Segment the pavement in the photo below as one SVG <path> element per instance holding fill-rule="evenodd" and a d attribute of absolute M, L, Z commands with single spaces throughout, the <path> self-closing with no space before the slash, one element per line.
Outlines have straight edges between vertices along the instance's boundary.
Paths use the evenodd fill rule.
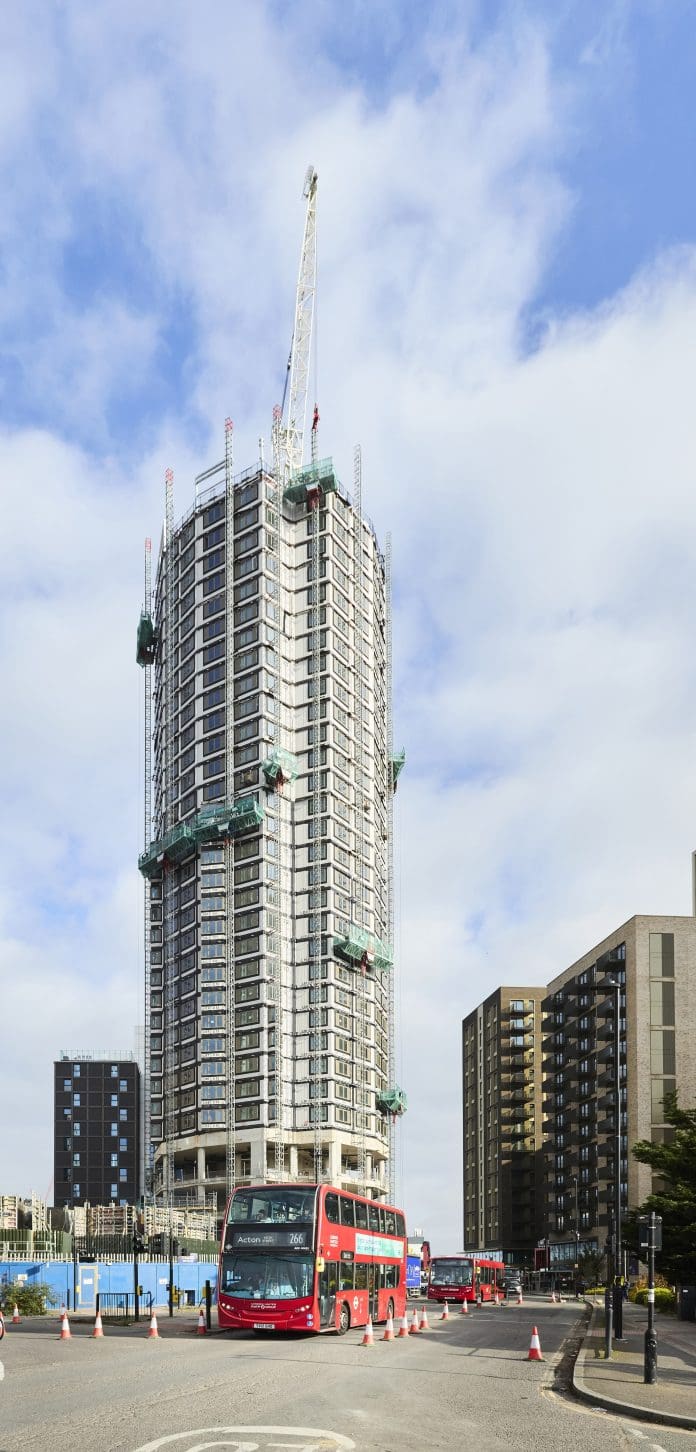
<path fill-rule="evenodd" d="M 684 1322 L 656 1311 L 655 1326 L 657 1337 L 657 1382 L 653 1385 L 644 1384 L 644 1337 L 647 1326 L 647 1308 L 626 1301 L 623 1308 L 623 1339 L 614 1343 L 612 1359 L 604 1360 L 604 1306 L 598 1302 L 589 1302 L 591 1313 L 587 1331 L 573 1371 L 573 1390 L 583 1399 L 614 1413 L 671 1426 L 696 1429 L 696 1322 Z"/>

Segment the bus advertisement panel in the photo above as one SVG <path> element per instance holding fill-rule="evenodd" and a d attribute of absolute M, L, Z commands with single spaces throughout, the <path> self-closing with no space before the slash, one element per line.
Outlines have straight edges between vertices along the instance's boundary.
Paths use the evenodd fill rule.
<path fill-rule="evenodd" d="M 503 1296 L 504 1264 L 500 1261 L 472 1255 L 454 1255 L 445 1257 L 433 1257 L 431 1261 L 428 1288 L 428 1299 L 433 1301 L 480 1302 L 494 1300 L 496 1293 Z"/>
<path fill-rule="evenodd" d="M 395 1208 L 327 1186 L 287 1184 L 236 1188 L 229 1197 L 223 1221 L 218 1286 L 218 1319 L 221 1329 L 322 1331 L 335 1330 L 341 1334 L 354 1326 L 405 1314 L 406 1299 L 406 1235 L 404 1213 Z"/>

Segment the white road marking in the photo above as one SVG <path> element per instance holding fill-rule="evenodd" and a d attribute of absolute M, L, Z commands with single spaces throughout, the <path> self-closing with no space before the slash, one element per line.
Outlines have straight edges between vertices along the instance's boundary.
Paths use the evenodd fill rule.
<path fill-rule="evenodd" d="M 341 1434 L 321 1429 L 266 1425 L 262 1426 L 233 1426 L 196 1429 L 164 1436 L 139 1447 L 135 1452 L 159 1452 L 160 1448 L 170 1447 L 176 1452 L 173 1444 L 179 1444 L 179 1452 L 206 1452 L 210 1448 L 224 1447 L 233 1452 L 262 1452 L 262 1445 L 257 1441 L 249 1442 L 248 1436 L 277 1437 L 292 1437 L 297 1440 L 290 1442 L 264 1442 L 263 1447 L 292 1449 L 292 1452 L 355 1452 L 355 1443 L 349 1438 Z M 216 1439 L 202 1442 L 194 1439 L 212 1437 Z"/>

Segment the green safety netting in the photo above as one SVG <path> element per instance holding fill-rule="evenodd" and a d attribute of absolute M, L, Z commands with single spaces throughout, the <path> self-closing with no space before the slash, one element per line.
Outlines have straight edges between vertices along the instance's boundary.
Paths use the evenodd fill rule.
<path fill-rule="evenodd" d="M 360 964 L 365 960 L 367 965 L 384 971 L 393 967 L 393 953 L 392 948 L 368 931 L 351 924 L 346 935 L 334 937 L 333 946 L 336 953 L 349 961 Z"/>
<path fill-rule="evenodd" d="M 382 1092 L 377 1095 L 377 1108 L 393 1116 L 401 1116 L 407 1109 L 407 1094 L 396 1084 L 393 1088 Z"/>
<path fill-rule="evenodd" d="M 284 491 L 283 496 L 284 500 L 291 503 L 305 503 L 309 491 L 318 488 L 324 493 L 333 492 L 340 486 L 334 472 L 332 458 L 328 457 L 293 474 L 291 481 Z"/>
<path fill-rule="evenodd" d="M 147 877 L 159 875 L 164 857 L 171 862 L 178 862 L 191 853 L 196 846 L 191 823 L 181 823 L 166 833 L 164 837 L 153 843 L 139 858 L 139 870 Z"/>
<path fill-rule="evenodd" d="M 391 771 L 392 787 L 395 792 L 397 783 L 400 774 L 405 764 L 406 756 L 405 748 L 391 756 Z"/>
<path fill-rule="evenodd" d="M 170 862 L 178 862 L 195 850 L 197 845 L 213 842 L 229 836 L 237 836 L 260 825 L 264 817 L 264 810 L 255 797 L 242 798 L 232 805 L 221 805 L 205 808 L 190 822 L 180 824 L 153 844 L 139 857 L 138 864 L 140 872 L 148 878 L 160 875 L 165 857 Z"/>
<path fill-rule="evenodd" d="M 263 821 L 264 811 L 255 797 L 242 798 L 232 805 L 220 805 L 202 809 L 195 819 L 193 825 L 194 836 L 198 842 L 210 842 L 226 836 L 235 835 L 258 826 Z"/>
<path fill-rule="evenodd" d="M 157 631 L 150 614 L 142 610 L 140 617 L 137 631 L 136 658 L 137 663 L 143 667 L 152 664 L 155 658 L 157 643 Z"/>
<path fill-rule="evenodd" d="M 292 781 L 297 778 L 299 771 L 299 763 L 297 757 L 282 748 L 278 748 L 271 753 L 270 757 L 263 762 L 262 769 L 268 783 L 272 786 L 277 785 L 278 781 Z"/>

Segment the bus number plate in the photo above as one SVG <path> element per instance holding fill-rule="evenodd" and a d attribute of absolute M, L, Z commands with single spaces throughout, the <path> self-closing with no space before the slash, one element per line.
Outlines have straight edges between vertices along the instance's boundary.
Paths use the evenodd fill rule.
<path fill-rule="evenodd" d="M 271 1330 L 275 1329 L 273 1323 L 269 1323 L 255 1322 L 253 1325 L 253 1329 Z"/>

